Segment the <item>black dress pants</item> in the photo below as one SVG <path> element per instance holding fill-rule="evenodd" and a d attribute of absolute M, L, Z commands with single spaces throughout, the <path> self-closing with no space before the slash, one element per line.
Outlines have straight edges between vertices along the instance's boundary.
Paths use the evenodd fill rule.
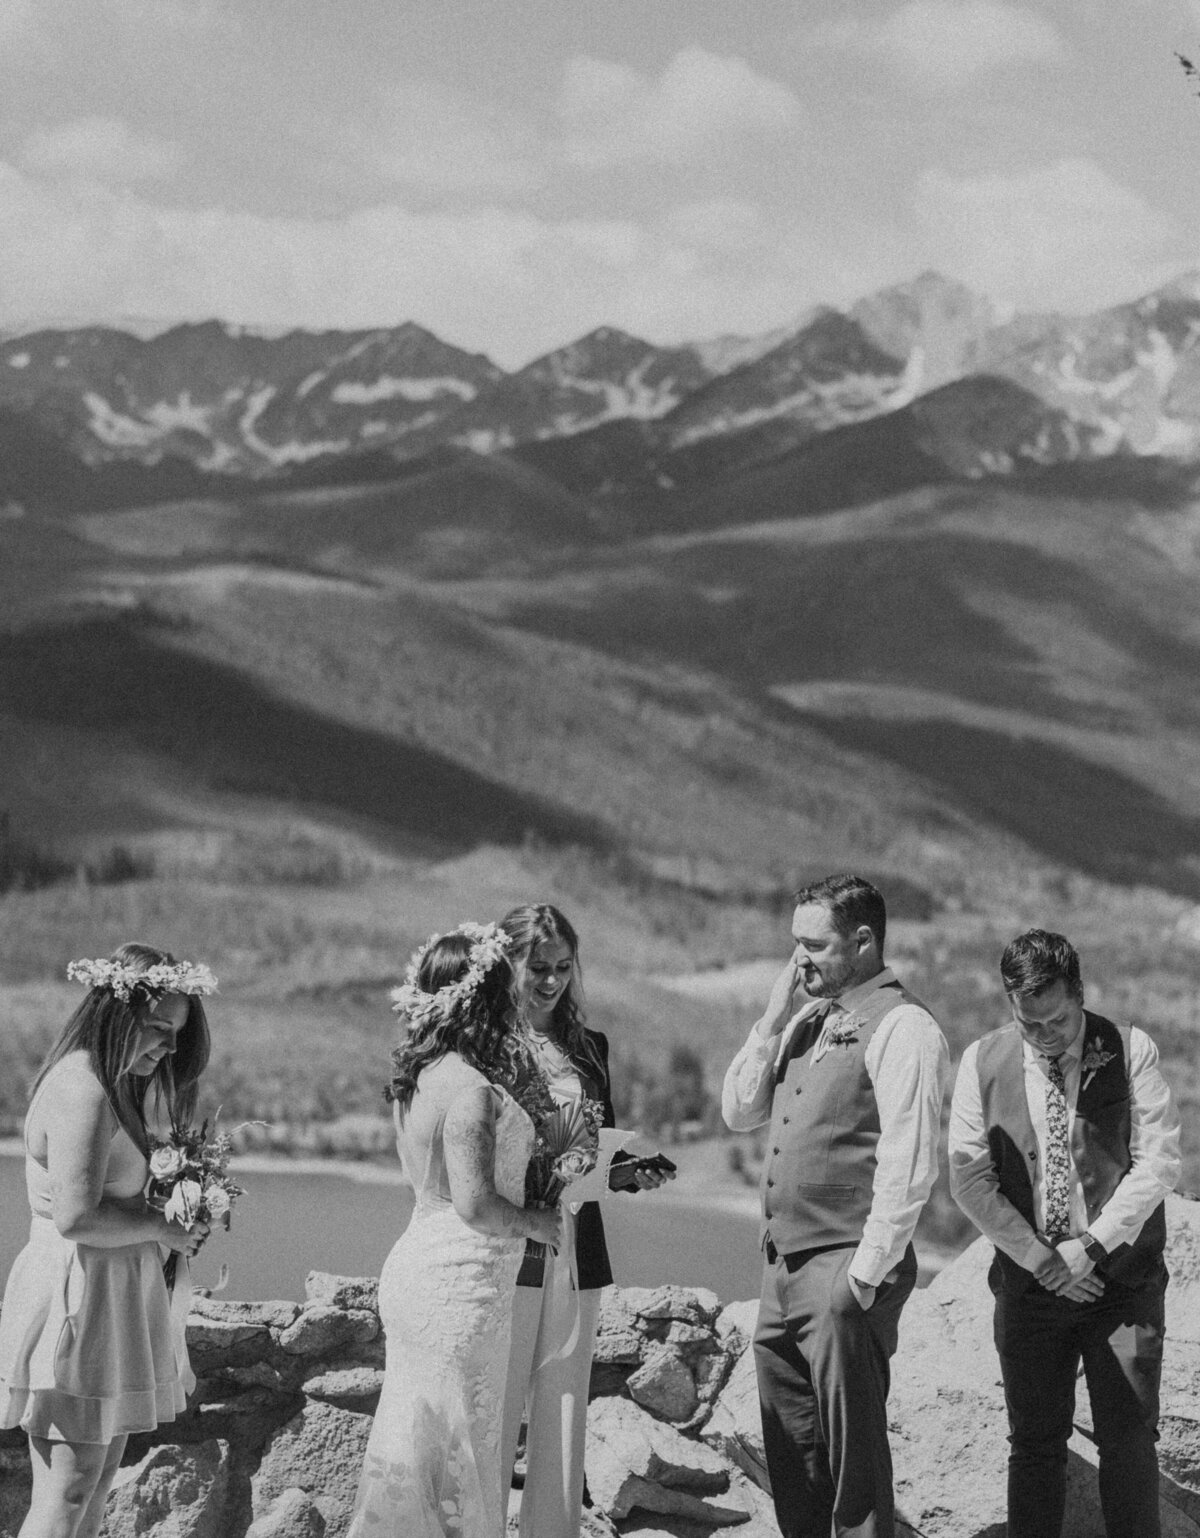
<path fill-rule="evenodd" d="M 1156 1441 L 1163 1341 L 1166 1270 L 1135 1290 L 1109 1281 L 1101 1299 L 1078 1304 L 1052 1294 L 1031 1280 L 1027 1287 L 996 1279 L 995 1340 L 1002 1370 L 1009 1421 L 1008 1538 L 1059 1538 L 1064 1518 L 1068 1442 L 1072 1431 L 1077 1377 L 1081 1361 L 1090 1399 L 1099 1460 L 1099 1490 L 1107 1538 L 1160 1538 Z"/>
<path fill-rule="evenodd" d="M 784 1538 L 875 1538 L 893 1538 L 895 1527 L 891 1453 L 887 1436 L 886 1401 L 900 1313 L 916 1282 L 917 1262 L 910 1244 L 895 1281 L 879 1286 L 873 1306 L 865 1313 L 849 1288 L 848 1269 L 855 1248 L 825 1249 L 767 1259 L 754 1346 L 766 1456 L 777 1520 Z"/>

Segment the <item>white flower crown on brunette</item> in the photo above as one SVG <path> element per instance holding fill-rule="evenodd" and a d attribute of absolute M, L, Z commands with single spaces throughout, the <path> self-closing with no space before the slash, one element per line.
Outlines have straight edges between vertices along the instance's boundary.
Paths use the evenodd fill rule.
<path fill-rule="evenodd" d="M 493 966 L 506 960 L 510 937 L 494 923 L 483 925 L 465 921 L 449 934 L 462 934 L 472 941 L 466 971 L 461 978 L 440 988 L 431 994 L 424 991 L 417 982 L 420 965 L 431 947 L 447 936 L 434 935 L 414 953 L 406 970 L 404 984 L 390 991 L 393 1012 L 406 1015 L 414 1022 L 423 1022 L 437 1015 L 447 1018 L 455 1008 L 468 1002 Z"/>
<path fill-rule="evenodd" d="M 135 993 L 143 993 L 149 998 L 157 999 L 169 994 L 206 996 L 217 991 L 217 980 L 207 966 L 188 962 L 158 963 L 149 966 L 98 959 L 77 959 L 68 964 L 67 977 L 89 988 L 109 988 L 117 999 L 128 1003 Z"/>

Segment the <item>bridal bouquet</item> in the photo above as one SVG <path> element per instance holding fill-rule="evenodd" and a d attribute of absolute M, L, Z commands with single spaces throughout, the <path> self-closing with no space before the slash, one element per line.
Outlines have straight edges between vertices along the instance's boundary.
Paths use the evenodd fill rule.
<path fill-rule="evenodd" d="M 583 1097 L 557 1103 L 538 1124 L 534 1148 L 527 1175 L 526 1194 L 528 1204 L 549 1207 L 557 1204 L 563 1192 L 570 1183 L 589 1173 L 596 1165 L 599 1147 L 599 1133 L 603 1118 L 603 1107 L 598 1101 Z"/>
<path fill-rule="evenodd" d="M 150 1181 L 146 1198 L 170 1220 L 177 1221 L 190 1230 L 199 1221 L 229 1228 L 232 1205 L 245 1191 L 227 1174 L 233 1140 L 228 1132 L 209 1137 L 209 1123 L 207 1118 L 199 1128 L 173 1126 L 165 1139 L 151 1138 L 149 1159 Z M 178 1256 L 173 1250 L 163 1266 L 168 1288 L 173 1288 Z"/>

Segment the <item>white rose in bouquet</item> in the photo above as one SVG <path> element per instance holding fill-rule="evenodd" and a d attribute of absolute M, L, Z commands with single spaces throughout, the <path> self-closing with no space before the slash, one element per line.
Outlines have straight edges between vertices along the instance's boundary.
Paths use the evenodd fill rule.
<path fill-rule="evenodd" d="M 186 1160 L 183 1150 L 168 1144 L 163 1144 L 154 1148 L 150 1156 L 149 1164 L 151 1176 L 159 1181 L 173 1178 L 185 1168 Z"/>
<path fill-rule="evenodd" d="M 204 1190 L 204 1202 L 211 1220 L 215 1222 L 227 1216 L 230 1211 L 232 1204 L 231 1197 L 222 1185 L 212 1183 Z"/>

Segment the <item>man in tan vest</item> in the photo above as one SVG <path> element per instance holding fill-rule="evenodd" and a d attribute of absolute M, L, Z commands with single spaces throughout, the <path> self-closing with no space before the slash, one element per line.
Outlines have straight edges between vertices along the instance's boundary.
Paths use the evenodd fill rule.
<path fill-rule="evenodd" d="M 876 887 L 854 875 L 834 875 L 796 893 L 792 955 L 774 985 L 766 1010 L 726 1073 L 722 1104 L 724 1119 L 734 1131 L 771 1123 L 762 1175 L 764 1279 L 754 1346 L 765 1446 L 775 1511 L 784 1538 L 893 1538 L 896 1523 L 885 1405 L 900 1313 L 916 1281 L 917 1263 L 910 1238 L 936 1175 L 940 1115 L 950 1060 L 945 1039 L 932 1016 L 883 964 L 886 906 Z M 801 989 L 810 1001 L 798 1008 L 795 997 Z"/>
<path fill-rule="evenodd" d="M 951 1105 L 950 1188 L 965 1213 L 997 1249 L 988 1280 L 995 1295 L 995 1332 L 1009 1416 L 1008 1523 L 1009 1538 L 1059 1538 L 1064 1518 L 1067 1458 L 1080 1362 L 1086 1377 L 1099 1456 L 1099 1494 L 1108 1538 L 1157 1538 L 1160 1531 L 1156 1444 L 1166 1281 L 1164 1199 L 1180 1175 L 1179 1120 L 1152 1041 L 1140 1030 L 1084 1010 L 1079 956 L 1063 935 L 1035 929 L 1016 937 L 1001 957 L 1000 972 L 1013 1019 L 965 1049 Z"/>

